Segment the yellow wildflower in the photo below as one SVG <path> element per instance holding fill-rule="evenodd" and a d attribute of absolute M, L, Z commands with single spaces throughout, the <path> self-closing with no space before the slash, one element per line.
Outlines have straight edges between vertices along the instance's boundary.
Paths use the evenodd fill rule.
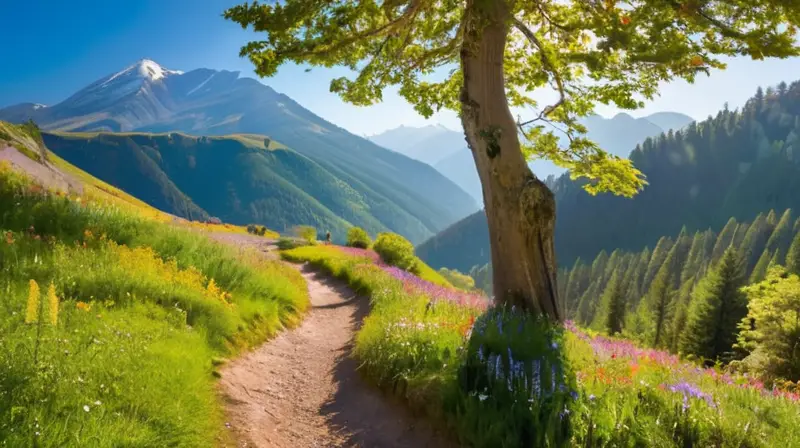
<path fill-rule="evenodd" d="M 87 303 L 80 301 L 78 303 L 77 301 L 76 307 L 81 310 L 87 312 L 91 309 L 91 305 Z"/>
<path fill-rule="evenodd" d="M 29 283 L 29 293 L 26 312 L 25 322 L 29 324 L 37 322 L 39 317 L 40 296 L 40 292 L 39 287 L 35 280 L 31 279 Z"/>
<path fill-rule="evenodd" d="M 208 282 L 207 289 L 209 295 L 214 296 L 219 296 L 219 295 L 221 291 L 217 286 L 213 278 Z"/>
<path fill-rule="evenodd" d="M 52 281 L 47 292 L 49 315 L 50 322 L 53 326 L 57 325 L 59 308 L 59 298 L 57 297 L 55 287 Z"/>
<path fill-rule="evenodd" d="M 91 231 L 88 229 L 87 228 L 84 232 L 84 237 L 86 240 L 90 240 L 91 239 L 93 235 Z"/>

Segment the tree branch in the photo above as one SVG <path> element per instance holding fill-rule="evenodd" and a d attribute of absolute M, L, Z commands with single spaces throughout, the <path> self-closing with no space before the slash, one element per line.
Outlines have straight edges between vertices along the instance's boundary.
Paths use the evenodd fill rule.
<path fill-rule="evenodd" d="M 539 49 L 542 62 L 545 67 L 551 74 L 556 85 L 559 95 L 559 99 L 555 104 L 546 106 L 542 111 L 537 118 L 519 125 L 522 126 L 541 120 L 548 116 L 566 101 L 566 96 L 563 81 L 554 64 L 547 55 L 541 42 L 538 38 L 522 21 L 515 17 L 512 17 L 512 23 L 533 45 Z"/>
<path fill-rule="evenodd" d="M 296 48 L 276 53 L 281 57 L 286 57 L 290 58 L 298 56 L 316 56 L 337 51 L 355 42 L 382 34 L 386 32 L 390 32 L 402 26 L 406 25 L 408 21 L 414 17 L 422 5 L 423 0 L 412 0 L 408 9 L 395 19 L 379 27 L 359 33 L 355 33 L 350 37 L 337 42 L 329 47 L 325 48 L 325 44 L 316 44 L 316 48 L 305 51 Z"/>

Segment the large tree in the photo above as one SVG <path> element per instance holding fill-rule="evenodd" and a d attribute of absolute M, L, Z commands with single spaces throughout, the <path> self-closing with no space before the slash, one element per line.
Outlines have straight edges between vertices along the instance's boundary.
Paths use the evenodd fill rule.
<path fill-rule="evenodd" d="M 228 9 L 223 16 L 264 36 L 243 46 L 240 53 L 254 62 L 258 76 L 270 77 L 286 62 L 328 67 L 342 65 L 354 70 L 354 77 L 333 79 L 330 88 L 345 100 L 359 106 L 380 102 L 383 90 L 392 84 L 426 118 L 444 107 L 458 111 L 481 180 L 492 245 L 493 282 L 496 299 L 559 319 L 563 317 L 558 307 L 554 242 L 555 203 L 553 193 L 529 169 L 525 158 L 545 158 L 570 170 L 572 176 L 588 179 L 584 187 L 591 193 L 607 191 L 630 197 L 644 186 L 643 176 L 628 161 L 608 154 L 588 139 L 577 119 L 592 112 L 597 102 L 632 110 L 657 93 L 659 83 L 678 77 L 692 81 L 697 74 L 724 67 L 719 55 L 745 55 L 756 58 L 798 55 L 794 24 L 800 22 L 800 5 L 782 0 L 286 0 L 270 4 L 248 3 Z M 530 94 L 546 88 L 556 93 L 554 103 L 540 107 Z M 511 108 L 535 110 L 529 117 L 515 119 Z M 438 68 L 449 70 L 443 80 L 434 81 L 428 76 Z M 557 132 L 566 134 L 569 145 L 559 148 Z"/>

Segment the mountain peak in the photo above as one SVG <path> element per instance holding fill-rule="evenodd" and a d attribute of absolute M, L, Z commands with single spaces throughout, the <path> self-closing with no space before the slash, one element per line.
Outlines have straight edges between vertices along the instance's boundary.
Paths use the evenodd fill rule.
<path fill-rule="evenodd" d="M 173 74 L 183 74 L 183 71 L 170 70 L 163 67 L 154 61 L 149 59 L 143 58 L 138 61 L 134 64 L 127 67 L 121 71 L 112 75 L 101 84 L 104 86 L 117 79 L 124 77 L 134 77 L 144 79 L 148 79 L 151 81 L 157 81 Z"/>

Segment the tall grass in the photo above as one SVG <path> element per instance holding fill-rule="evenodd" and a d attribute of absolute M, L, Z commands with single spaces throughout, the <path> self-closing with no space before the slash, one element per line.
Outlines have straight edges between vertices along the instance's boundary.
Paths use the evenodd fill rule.
<path fill-rule="evenodd" d="M 283 327 L 296 324 L 309 303 L 304 282 L 298 271 L 251 254 L 242 254 L 210 240 L 196 232 L 149 220 L 116 206 L 47 191 L 31 183 L 29 179 L 0 164 L 0 354 L 0 441 L 7 446 L 182 446 L 189 447 L 216 446 L 226 434 L 214 385 L 216 365 L 223 359 L 264 340 Z M 37 319 L 25 319 L 33 297 L 42 296 Z M 45 305 L 59 310 L 54 321 Z"/>
<path fill-rule="evenodd" d="M 513 309 L 481 306 L 480 300 L 466 300 L 458 290 L 446 295 L 424 280 L 380 266 L 370 253 L 330 247 L 303 247 L 281 253 L 289 261 L 308 261 L 346 280 L 359 291 L 370 296 L 373 306 L 357 336 L 354 352 L 366 377 L 449 427 L 462 445 L 481 447 L 579 446 L 584 447 L 743 447 L 800 446 L 800 396 L 795 392 L 767 389 L 751 379 L 697 366 L 662 351 L 640 349 L 631 342 L 587 332 L 572 325 L 556 326 Z"/>

